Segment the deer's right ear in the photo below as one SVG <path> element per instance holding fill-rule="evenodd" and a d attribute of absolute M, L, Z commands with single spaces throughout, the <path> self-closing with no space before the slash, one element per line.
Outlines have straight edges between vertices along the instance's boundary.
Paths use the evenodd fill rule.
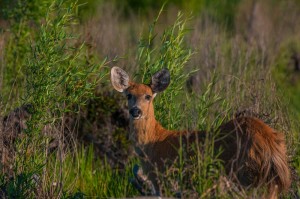
<path fill-rule="evenodd" d="M 129 77 L 127 73 L 122 69 L 118 67 L 113 67 L 111 70 L 111 82 L 113 86 L 117 91 L 122 92 L 128 88 L 129 86 Z"/>

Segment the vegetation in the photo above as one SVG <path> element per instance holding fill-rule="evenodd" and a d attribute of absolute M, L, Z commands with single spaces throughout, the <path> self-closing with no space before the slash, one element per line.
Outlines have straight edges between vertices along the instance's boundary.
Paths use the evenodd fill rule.
<path fill-rule="evenodd" d="M 274 128 L 284 133 L 286 137 L 291 166 L 295 173 L 300 171 L 299 119 L 300 115 L 299 99 L 300 61 L 299 34 L 300 26 L 295 19 L 299 17 L 300 5 L 297 0 L 231 1 L 184 1 L 180 0 L 160 1 L 127 1 L 83 0 L 78 1 L 64 0 L 16 0 L 12 1 L 0 1 L 0 150 L 1 156 L 0 197 L 13 198 L 79 198 L 95 196 L 100 197 L 131 197 L 140 195 L 130 182 L 134 165 L 139 163 L 135 156 L 128 138 L 128 119 L 125 100 L 111 88 L 108 72 L 112 66 L 117 65 L 130 72 L 134 80 L 148 83 L 152 74 L 163 68 L 169 68 L 171 75 L 171 83 L 168 89 L 155 98 L 155 114 L 164 127 L 171 129 L 193 129 L 207 130 L 214 129 L 236 115 L 249 115 L 258 117 Z M 234 185 L 224 186 L 224 172 L 218 154 L 212 147 L 214 135 L 209 135 L 196 159 L 186 159 L 184 150 L 179 149 L 178 161 L 166 174 L 162 174 L 160 181 L 166 196 L 173 196 L 178 192 L 185 197 L 218 198 L 255 196 L 265 190 L 244 190 L 237 192 Z M 291 197 L 300 189 L 299 180 L 295 180 L 291 191 L 284 196 Z"/>

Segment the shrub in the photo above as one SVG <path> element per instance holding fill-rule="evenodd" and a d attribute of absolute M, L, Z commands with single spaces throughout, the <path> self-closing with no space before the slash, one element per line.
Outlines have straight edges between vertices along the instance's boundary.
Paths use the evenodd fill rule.
<path fill-rule="evenodd" d="M 77 112 L 80 107 L 85 104 L 86 100 L 94 96 L 94 90 L 99 81 L 107 72 L 101 69 L 105 62 L 100 62 L 90 53 L 88 48 L 82 43 L 78 43 L 78 37 L 72 34 L 72 28 L 76 23 L 77 9 L 78 5 L 72 1 L 57 0 L 52 2 L 47 10 L 44 21 L 41 21 L 41 27 L 34 32 L 29 49 L 25 48 L 24 58 L 19 66 L 24 73 L 25 85 L 23 82 L 24 95 L 22 95 L 22 103 L 26 104 L 30 104 L 30 114 L 24 134 L 17 139 L 14 144 L 16 148 L 15 153 L 13 167 L 14 173 L 12 182 L 9 181 L 9 176 L 2 177 L 8 180 L 0 185 L 7 190 L 7 197 L 11 193 L 16 197 L 34 196 L 45 197 L 49 194 L 49 186 L 45 186 L 47 172 L 54 172 L 48 170 L 45 166 L 48 160 L 48 152 L 51 139 L 58 137 L 59 143 L 57 147 L 58 162 L 62 165 L 64 160 L 63 157 L 65 148 L 63 147 L 64 141 L 64 130 L 58 131 L 53 130 L 59 128 L 63 129 L 65 124 L 65 114 L 71 112 Z M 61 195 L 63 187 L 62 183 L 58 183 L 58 189 L 54 190 L 54 194 Z M 61 172 L 56 178 L 61 179 L 63 174 Z"/>

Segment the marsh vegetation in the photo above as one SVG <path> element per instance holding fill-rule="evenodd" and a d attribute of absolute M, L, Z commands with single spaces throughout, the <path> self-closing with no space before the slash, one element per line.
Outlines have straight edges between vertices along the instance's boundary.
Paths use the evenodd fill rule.
<path fill-rule="evenodd" d="M 293 174 L 293 183 L 289 191 L 282 196 L 288 198 L 294 197 L 300 186 L 297 174 L 300 170 L 299 120 L 300 116 L 300 75 L 299 71 L 300 53 L 300 2 L 296 0 L 269 0 L 197 1 L 171 0 L 165 3 L 159 0 L 152 1 L 60 0 L 2 0 L 0 4 L 0 148 L 1 157 L 0 197 L 13 198 L 35 198 L 134 197 L 140 194 L 130 182 L 134 165 L 139 163 L 129 138 L 129 118 L 126 101 L 121 95 L 113 91 L 109 78 L 109 70 L 116 65 L 126 70 L 135 81 L 149 83 L 152 73 L 167 67 L 171 75 L 171 83 L 165 92 L 155 98 L 155 115 L 166 129 L 210 130 L 218 128 L 222 123 L 240 115 L 258 117 L 271 127 L 284 134 L 287 145 L 289 163 Z M 247 189 L 228 183 L 224 186 L 224 168 L 212 146 L 214 135 L 210 135 L 203 146 L 202 160 L 184 161 L 180 158 L 176 164 L 160 177 L 160 184 L 163 188 L 164 196 L 174 196 L 176 190 L 180 190 L 183 197 L 218 198 L 235 198 L 255 197 L 266 190 Z"/>

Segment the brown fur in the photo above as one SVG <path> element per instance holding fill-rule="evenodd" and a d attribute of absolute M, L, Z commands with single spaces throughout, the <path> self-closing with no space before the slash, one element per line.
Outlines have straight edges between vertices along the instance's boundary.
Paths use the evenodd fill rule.
<path fill-rule="evenodd" d="M 271 128 L 259 119 L 252 117 L 238 117 L 220 126 L 215 133 L 219 135 L 215 141 L 214 148 L 223 150 L 220 158 L 224 161 L 226 173 L 244 186 L 257 187 L 264 185 L 268 185 L 270 196 L 278 195 L 274 191 L 279 193 L 288 190 L 291 183 L 290 172 L 287 161 L 285 141 L 284 136 Z M 129 109 L 133 107 L 138 107 L 142 110 L 143 114 L 140 119 L 130 118 L 131 134 L 131 138 L 133 139 L 137 153 L 142 157 L 142 166 L 145 173 L 154 184 L 157 192 L 159 189 L 155 173 L 155 167 L 161 172 L 165 171 L 167 165 L 164 163 L 168 160 L 173 161 L 178 157 L 178 149 L 180 146 L 180 140 L 184 143 L 190 143 L 197 142 L 204 143 L 206 132 L 171 131 L 164 129 L 156 119 L 154 114 L 153 99 L 155 95 L 150 87 L 147 85 L 130 82 L 129 87 L 124 89 L 125 94 L 131 94 L 133 97 L 128 102 Z M 153 96 L 150 102 L 144 99 L 145 94 Z"/>

